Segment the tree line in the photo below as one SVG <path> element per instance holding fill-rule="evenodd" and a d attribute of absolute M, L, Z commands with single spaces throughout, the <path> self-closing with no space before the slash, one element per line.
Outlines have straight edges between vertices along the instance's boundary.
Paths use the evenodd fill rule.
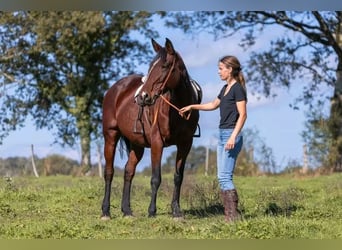
<path fill-rule="evenodd" d="M 52 154 L 45 157 L 40 158 L 35 155 L 34 158 L 35 165 L 39 176 L 71 175 L 74 176 L 83 176 L 84 174 L 94 176 L 99 175 L 97 167 L 99 167 L 95 164 L 91 165 L 87 173 L 83 173 L 81 166 L 79 161 L 75 160 L 59 154 Z M 0 158 L 0 176 L 6 177 L 19 176 L 34 176 L 33 168 L 32 164 L 31 157 L 25 157 L 13 156 L 15 157 Z M 123 173 L 123 169 L 119 167 L 114 167 L 117 174 Z"/>
<path fill-rule="evenodd" d="M 296 159 L 292 159 L 284 169 L 276 164 L 272 150 L 264 141 L 260 136 L 258 129 L 245 128 L 243 132 L 244 134 L 244 143 L 240 154 L 238 158 L 235 173 L 241 176 L 252 176 L 268 174 L 276 174 L 293 172 L 301 170 L 303 166 L 296 161 Z M 39 176 L 67 175 L 78 176 L 84 175 L 81 170 L 82 170 L 80 162 L 58 154 L 53 154 L 40 158 L 33 154 L 33 159 L 30 157 L 9 157 L 5 159 L 0 158 L 0 176 L 34 176 L 33 166 L 33 160 L 37 172 Z M 216 148 L 201 145 L 197 147 L 193 146 L 189 154 L 185 168 L 186 174 L 216 175 Z M 174 173 L 176 154 L 176 150 L 167 156 L 162 166 L 163 173 Z M 99 164 L 92 164 L 85 175 L 98 176 L 103 177 L 99 172 Z M 123 176 L 124 166 L 115 166 L 115 175 Z M 150 166 L 144 166 L 143 170 L 137 173 L 149 176 L 151 172 Z M 102 174 L 104 170 L 101 162 L 101 168 Z"/>
<path fill-rule="evenodd" d="M 79 142 L 81 150 L 81 164 L 87 172 L 91 164 L 90 154 L 91 142 L 101 138 L 101 108 L 103 96 L 109 85 L 123 76 L 135 72 L 138 65 L 149 63 L 153 54 L 148 44 L 151 37 L 156 38 L 160 34 L 154 27 L 155 19 L 160 19 L 166 27 L 183 30 L 187 34 L 195 39 L 199 33 L 212 34 L 215 39 L 220 39 L 241 33 L 240 44 L 250 55 L 245 69 L 248 77 L 249 91 L 262 94 L 267 97 L 271 97 L 276 86 L 290 88 L 295 80 L 304 81 L 305 87 L 299 98 L 293 101 L 292 107 L 296 109 L 299 102 L 308 105 L 307 128 L 302 134 L 314 161 L 332 171 L 342 171 L 342 11 L 199 11 L 157 12 L 135 11 L 17 11 L 0 13 L 0 142 L 13 131 L 23 126 L 29 117 L 33 119 L 37 129 L 47 128 L 55 131 L 56 142 L 66 146 L 72 146 Z M 274 38 L 260 50 L 252 50 L 257 38 L 263 35 L 263 30 L 281 27 L 284 32 Z M 333 90 L 331 94 L 318 91 L 326 85 Z M 321 113 L 323 105 L 328 105 L 330 110 L 328 116 Z"/>

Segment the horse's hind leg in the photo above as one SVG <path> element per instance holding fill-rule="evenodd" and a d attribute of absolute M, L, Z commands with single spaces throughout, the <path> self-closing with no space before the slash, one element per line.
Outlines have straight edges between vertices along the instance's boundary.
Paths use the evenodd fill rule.
<path fill-rule="evenodd" d="M 106 220 L 110 219 L 110 202 L 111 190 L 112 182 L 114 174 L 114 169 L 113 165 L 115 156 L 115 151 L 118 140 L 120 136 L 118 131 L 114 130 L 107 129 L 104 134 L 105 140 L 104 150 L 105 162 L 105 170 L 104 174 L 105 186 L 105 191 L 103 200 L 102 205 L 102 214 L 101 218 L 102 220 Z"/>
<path fill-rule="evenodd" d="M 125 166 L 124 181 L 123 191 L 122 196 L 122 200 L 121 209 L 125 217 L 126 216 L 131 216 L 132 212 L 130 204 L 131 186 L 134 175 L 135 175 L 136 167 L 138 163 L 141 159 L 143 155 L 144 151 L 144 148 L 135 145 L 131 145 L 131 148 L 129 154 L 128 160 Z"/>

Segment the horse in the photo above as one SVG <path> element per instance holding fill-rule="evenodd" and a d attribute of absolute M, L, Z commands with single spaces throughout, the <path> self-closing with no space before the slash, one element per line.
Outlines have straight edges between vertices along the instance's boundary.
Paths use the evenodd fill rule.
<path fill-rule="evenodd" d="M 104 156 L 105 160 L 104 179 L 105 185 L 101 219 L 106 220 L 111 219 L 110 210 L 110 203 L 111 187 L 114 174 L 113 164 L 115 157 L 115 151 L 119 140 L 125 142 L 128 158 L 125 165 L 123 189 L 121 203 L 121 210 L 124 216 L 133 216 L 130 204 L 131 186 L 135 173 L 137 165 L 143 156 L 145 148 L 150 148 L 152 174 L 150 179 L 151 191 L 151 198 L 147 216 L 152 217 L 156 216 L 156 203 L 158 189 L 161 183 L 161 162 L 163 149 L 171 145 L 175 145 L 177 150 L 174 177 L 174 186 L 171 206 L 172 216 L 176 218 L 183 217 L 183 213 L 180 207 L 180 194 L 186 160 L 192 146 L 193 138 L 198 128 L 199 112 L 195 110 L 185 115 L 179 113 L 179 109 L 184 106 L 201 102 L 202 96 L 201 87 L 189 75 L 183 60 L 179 53 L 175 50 L 171 41 L 167 37 L 164 47 L 159 44 L 152 38 L 151 43 L 156 54 L 149 66 L 147 75 L 133 74 L 123 77 L 111 86 L 105 93 L 102 108 L 102 119 L 104 142 Z"/>

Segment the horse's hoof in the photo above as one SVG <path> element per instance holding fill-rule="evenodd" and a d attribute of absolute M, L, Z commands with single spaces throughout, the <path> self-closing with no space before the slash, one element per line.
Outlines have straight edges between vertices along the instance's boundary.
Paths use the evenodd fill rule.
<path fill-rule="evenodd" d="M 103 221 L 107 221 L 111 219 L 111 217 L 109 216 L 101 216 L 101 220 Z"/>

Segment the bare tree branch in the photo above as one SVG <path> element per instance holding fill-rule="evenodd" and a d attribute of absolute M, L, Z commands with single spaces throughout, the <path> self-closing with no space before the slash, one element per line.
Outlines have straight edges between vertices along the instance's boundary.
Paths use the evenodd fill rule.
<path fill-rule="evenodd" d="M 342 50 L 337 41 L 334 37 L 332 32 L 329 28 L 324 19 L 317 10 L 312 12 L 316 18 L 320 25 L 320 27 L 323 32 L 327 38 L 329 42 L 328 44 L 332 46 L 335 51 L 338 55 L 338 56 L 342 58 Z"/>

